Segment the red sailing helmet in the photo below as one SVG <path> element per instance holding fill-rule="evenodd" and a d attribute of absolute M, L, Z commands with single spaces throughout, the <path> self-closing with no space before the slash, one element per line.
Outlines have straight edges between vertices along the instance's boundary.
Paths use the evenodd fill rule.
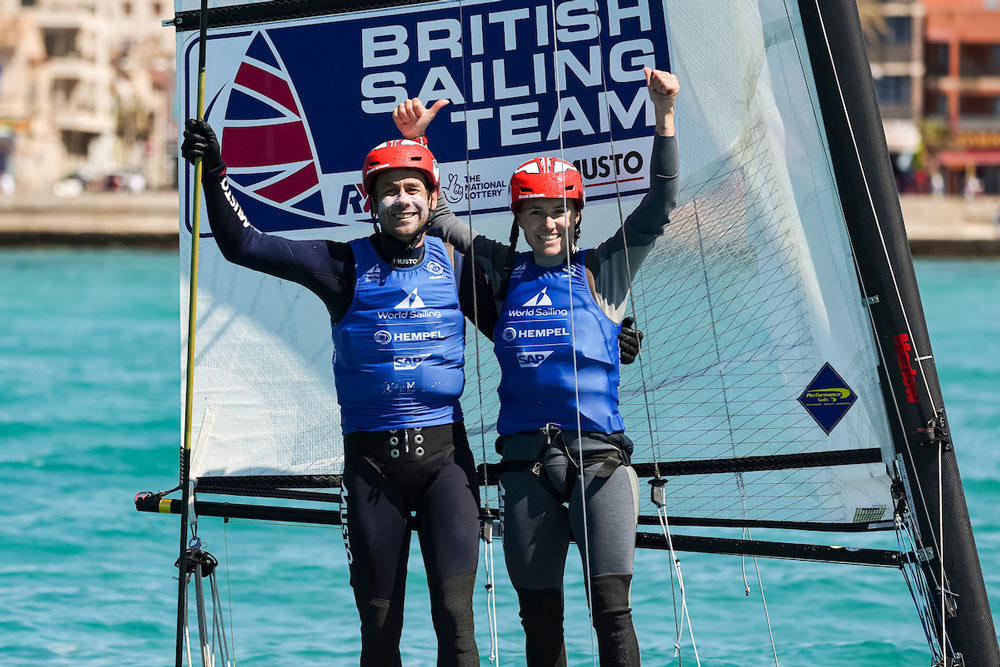
<path fill-rule="evenodd" d="M 420 171 L 431 186 L 430 191 L 435 191 L 439 188 L 440 180 L 438 165 L 431 151 L 424 145 L 416 141 L 405 139 L 397 139 L 384 142 L 372 149 L 365 159 L 362 170 L 363 186 L 366 192 L 369 193 L 376 177 L 381 171 L 392 168 L 405 168 Z"/>
<path fill-rule="evenodd" d="M 510 181 L 511 210 L 515 211 L 520 202 L 535 198 L 550 198 L 559 199 L 563 198 L 575 201 L 579 209 L 584 208 L 585 198 L 581 174 L 573 164 L 562 159 L 551 157 L 540 157 L 525 162 L 515 170 Z"/>

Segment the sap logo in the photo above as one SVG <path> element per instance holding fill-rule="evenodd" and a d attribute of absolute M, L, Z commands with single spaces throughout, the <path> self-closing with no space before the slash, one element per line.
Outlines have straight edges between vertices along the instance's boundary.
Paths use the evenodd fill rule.
<path fill-rule="evenodd" d="M 371 210 L 370 203 L 365 192 L 362 184 L 348 184 L 343 187 L 339 208 L 339 215 L 343 216 L 348 214 L 348 209 L 353 214 L 369 213 Z"/>
<path fill-rule="evenodd" d="M 413 370 L 420 366 L 423 362 L 425 360 L 431 356 L 430 353 L 425 354 L 404 356 L 395 356 L 393 362 L 394 370 Z"/>
<path fill-rule="evenodd" d="M 547 294 L 547 287 L 545 287 L 533 297 L 524 303 L 522 307 L 552 306 L 551 298 Z"/>
<path fill-rule="evenodd" d="M 425 304 L 418 294 L 418 288 L 414 288 L 403 300 L 394 307 L 394 309 L 409 309 L 426 308 Z"/>
<path fill-rule="evenodd" d="M 540 351 L 517 353 L 517 360 L 521 368 L 536 368 L 552 354 L 552 350 L 547 350 L 543 351 Z"/>

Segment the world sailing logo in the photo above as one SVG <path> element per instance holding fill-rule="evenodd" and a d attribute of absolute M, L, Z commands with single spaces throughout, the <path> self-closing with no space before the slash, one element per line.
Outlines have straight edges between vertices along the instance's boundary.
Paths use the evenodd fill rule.
<path fill-rule="evenodd" d="M 426 308 L 425 304 L 418 293 L 418 288 L 414 288 L 401 302 L 394 307 L 394 309 L 409 309 Z"/>
<path fill-rule="evenodd" d="M 547 287 L 545 287 L 533 297 L 524 303 L 522 307 L 528 307 L 551 306 L 552 304 L 551 298 L 547 294 Z"/>

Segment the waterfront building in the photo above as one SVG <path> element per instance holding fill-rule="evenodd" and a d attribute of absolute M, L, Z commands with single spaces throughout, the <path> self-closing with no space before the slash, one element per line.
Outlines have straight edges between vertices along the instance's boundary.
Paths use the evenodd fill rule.
<path fill-rule="evenodd" d="M 168 157 L 177 137 L 172 111 L 174 32 L 160 26 L 160 20 L 169 16 L 173 6 L 159 0 L 0 0 L 0 41 L 15 44 L 15 48 L 0 47 L 0 138 L 0 171 L 16 179 L 18 189 L 43 191 L 72 175 L 94 187 L 170 186 L 175 179 L 173 162 Z"/>
<path fill-rule="evenodd" d="M 1000 3 L 996 0 L 923 0 L 926 11 L 925 43 L 927 69 L 924 114 L 928 122 L 944 128 L 945 141 L 930 161 L 939 164 L 949 193 L 974 195 L 976 191 L 1000 195 Z"/>
<path fill-rule="evenodd" d="M 902 191 L 915 188 L 916 184 L 912 182 L 914 161 L 921 144 L 920 126 L 922 117 L 924 86 L 923 20 L 924 8 L 919 0 L 892 0 L 875 3 L 867 2 L 861 7 L 872 74 L 890 156 L 897 179 L 897 187 Z"/>

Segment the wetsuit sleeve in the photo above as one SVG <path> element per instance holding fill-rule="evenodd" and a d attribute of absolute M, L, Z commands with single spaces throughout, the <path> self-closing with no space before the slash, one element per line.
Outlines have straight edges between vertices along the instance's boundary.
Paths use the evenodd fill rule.
<path fill-rule="evenodd" d="M 470 229 L 470 225 L 452 212 L 440 197 L 437 206 L 431 213 L 428 234 L 435 236 L 452 245 L 465 256 L 475 255 L 476 263 L 481 266 L 491 284 L 495 287 L 500 284 L 500 275 L 507 257 L 509 246 L 486 237 Z"/>
<path fill-rule="evenodd" d="M 464 256 L 458 255 L 461 260 L 458 275 L 458 285 L 459 301 L 463 312 L 472 324 L 490 340 L 493 341 L 493 331 L 498 319 L 498 313 L 493 290 L 482 266 L 465 260 Z"/>
<path fill-rule="evenodd" d="M 594 277 L 594 292 L 598 303 L 606 314 L 615 322 L 620 322 L 624 315 L 625 301 L 632 281 L 639 267 L 648 255 L 656 239 L 661 235 L 669 221 L 669 214 L 676 205 L 679 167 L 676 138 L 655 135 L 650 162 L 650 188 L 639 204 L 616 233 L 588 254 L 588 267 Z"/>
<path fill-rule="evenodd" d="M 203 182 L 209 224 L 222 255 L 230 262 L 303 285 L 321 298 L 335 322 L 345 314 L 353 298 L 354 272 L 353 252 L 347 244 L 323 240 L 299 241 L 264 233 L 253 227 L 235 198 L 234 198 L 224 174 L 205 178 Z"/>

